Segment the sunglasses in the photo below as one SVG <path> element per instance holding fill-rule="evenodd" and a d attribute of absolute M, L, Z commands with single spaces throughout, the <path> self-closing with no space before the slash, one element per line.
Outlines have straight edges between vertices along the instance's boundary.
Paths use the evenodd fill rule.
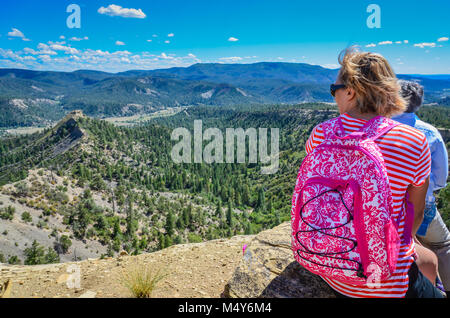
<path fill-rule="evenodd" d="M 339 85 L 333 84 L 331 84 L 330 87 L 330 92 L 333 97 L 335 97 L 335 94 L 338 89 L 345 88 L 346 86 L 342 84 L 337 84 Z"/>

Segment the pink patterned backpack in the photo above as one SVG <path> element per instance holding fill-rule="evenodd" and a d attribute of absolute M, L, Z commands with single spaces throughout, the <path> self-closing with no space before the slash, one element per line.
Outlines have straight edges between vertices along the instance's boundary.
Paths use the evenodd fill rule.
<path fill-rule="evenodd" d="M 374 141 L 399 124 L 391 119 L 379 116 L 370 120 L 358 131 L 345 136 L 340 116 L 322 124 L 325 140 L 310 153 L 303 161 L 299 171 L 292 200 L 291 218 L 292 234 L 291 241 L 295 259 L 304 267 L 313 273 L 350 284 L 363 285 L 386 279 L 395 271 L 400 243 L 399 235 L 397 231 L 398 225 L 392 217 L 393 207 L 389 182 L 381 151 Z M 406 223 L 405 233 L 410 230 L 412 224 L 410 215 Z M 411 213 L 410 206 L 407 213 Z"/>

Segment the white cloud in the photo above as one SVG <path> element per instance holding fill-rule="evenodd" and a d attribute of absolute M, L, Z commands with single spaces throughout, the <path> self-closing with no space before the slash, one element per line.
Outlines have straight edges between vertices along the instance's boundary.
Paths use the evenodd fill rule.
<path fill-rule="evenodd" d="M 429 47 L 433 48 L 436 47 L 436 43 L 418 43 L 413 45 L 416 47 L 418 47 L 422 48 Z"/>
<path fill-rule="evenodd" d="M 122 51 L 117 51 L 113 53 L 110 54 L 116 55 L 121 56 L 125 55 L 124 56 L 132 55 L 132 53 L 126 50 Z"/>
<path fill-rule="evenodd" d="M 39 58 L 44 62 L 49 62 L 51 61 L 51 57 L 48 55 L 40 55 Z"/>
<path fill-rule="evenodd" d="M 394 43 L 398 44 L 402 44 L 404 42 L 400 41 L 397 41 Z"/>
<path fill-rule="evenodd" d="M 186 57 L 187 60 L 197 63 L 201 63 L 202 62 L 201 59 L 197 58 L 197 56 L 191 53 L 189 53 Z"/>
<path fill-rule="evenodd" d="M 332 69 L 336 69 L 340 67 L 340 65 L 336 64 L 320 64 L 320 66 L 324 67 L 322 68 Z"/>
<path fill-rule="evenodd" d="M 74 37 L 70 38 L 71 41 L 81 41 L 90 39 L 86 36 L 82 38 Z"/>
<path fill-rule="evenodd" d="M 58 53 L 52 50 L 48 45 L 43 43 L 39 43 L 37 47 L 39 50 L 40 51 L 36 51 L 34 50 L 29 48 L 25 48 L 24 51 L 25 52 L 28 54 L 39 55 L 57 55 Z"/>
<path fill-rule="evenodd" d="M 24 56 L 23 59 L 25 60 L 29 60 L 34 61 L 37 59 L 32 56 Z"/>
<path fill-rule="evenodd" d="M 39 53 L 39 52 L 33 49 L 29 48 L 24 48 L 23 52 L 24 51 L 27 54 L 38 55 Z"/>
<path fill-rule="evenodd" d="M 55 45 L 53 44 L 60 45 L 64 45 L 67 43 L 64 41 L 55 42 L 51 41 L 46 42 L 50 45 Z"/>
<path fill-rule="evenodd" d="M 47 48 L 43 49 L 41 49 L 38 51 L 35 50 L 30 48 L 24 48 L 23 50 L 26 54 L 39 55 L 57 55 L 58 53 L 52 50 L 47 46 Z"/>
<path fill-rule="evenodd" d="M 53 43 L 39 43 L 38 47 L 21 49 L 17 51 L 0 49 L 0 67 L 27 68 L 29 69 L 59 71 L 72 71 L 80 69 L 86 69 L 101 70 L 107 72 L 119 72 L 136 69 L 155 69 L 175 67 L 186 67 L 196 63 L 204 62 L 193 53 L 189 53 L 182 55 L 163 53 L 156 55 L 147 51 L 136 53 L 125 50 L 107 51 L 88 49 L 76 49 L 70 46 L 51 42 Z M 233 56 L 215 60 L 211 62 L 229 63 L 244 60 L 242 57 Z"/>
<path fill-rule="evenodd" d="M 152 42 L 152 40 L 150 38 L 149 40 L 145 40 L 148 42 Z"/>
<path fill-rule="evenodd" d="M 365 47 L 369 48 L 372 47 L 376 47 L 376 44 L 372 43 L 365 46 Z"/>
<path fill-rule="evenodd" d="M 230 37 L 229 36 L 228 41 L 233 42 L 235 42 L 239 40 L 240 39 L 238 39 L 234 37 Z"/>
<path fill-rule="evenodd" d="M 126 44 L 124 42 L 120 41 L 116 41 L 115 44 L 119 46 L 123 46 Z"/>
<path fill-rule="evenodd" d="M 389 45 L 394 43 L 391 41 L 381 41 L 383 42 L 379 42 L 378 45 Z"/>
<path fill-rule="evenodd" d="M 170 33 L 166 36 L 170 37 L 174 37 L 174 33 Z"/>
<path fill-rule="evenodd" d="M 219 58 L 219 60 L 227 62 L 237 62 L 242 60 L 242 57 L 239 57 L 235 56 L 233 57 L 225 57 Z"/>
<path fill-rule="evenodd" d="M 20 38 L 24 41 L 31 41 L 30 39 L 26 38 L 24 34 L 19 30 L 15 28 L 12 28 L 12 31 L 8 32 L 8 36 L 11 37 L 15 37 Z"/>
<path fill-rule="evenodd" d="M 169 44 L 171 42 L 169 40 L 165 40 L 164 43 Z"/>
<path fill-rule="evenodd" d="M 447 37 L 442 37 L 437 40 L 439 42 L 444 42 L 449 41 L 449 38 Z"/>
<path fill-rule="evenodd" d="M 8 32 L 8 36 L 13 37 L 18 37 L 23 38 L 25 37 L 23 33 L 19 30 L 15 28 L 14 29 L 13 27 L 11 32 Z"/>
<path fill-rule="evenodd" d="M 59 39 L 64 40 L 65 38 L 64 34 L 63 36 L 62 34 L 59 38 Z"/>
<path fill-rule="evenodd" d="M 43 43 L 39 43 L 37 47 L 38 49 L 45 50 L 49 49 L 49 46 L 48 45 Z"/>
<path fill-rule="evenodd" d="M 54 44 L 50 45 L 50 48 L 55 51 L 62 51 L 66 53 L 67 54 L 77 54 L 80 52 L 76 49 L 71 47 L 58 44 Z"/>
<path fill-rule="evenodd" d="M 162 52 L 160 56 L 159 57 L 163 59 L 168 60 L 174 59 L 174 57 L 173 57 L 169 55 L 169 56 L 163 52 Z"/>
<path fill-rule="evenodd" d="M 112 4 L 105 8 L 103 6 L 98 9 L 98 13 L 103 14 L 110 16 L 118 16 L 126 18 L 138 18 L 142 19 L 146 18 L 146 14 L 140 9 L 127 8 L 123 8 L 120 6 L 113 4 Z"/>
<path fill-rule="evenodd" d="M 404 40 L 403 42 L 404 44 L 408 44 L 410 42 L 408 40 Z"/>
<path fill-rule="evenodd" d="M 14 60 L 21 60 L 21 59 L 20 55 L 17 54 L 10 49 L 7 50 L 0 48 L 0 57 L 13 59 Z"/>

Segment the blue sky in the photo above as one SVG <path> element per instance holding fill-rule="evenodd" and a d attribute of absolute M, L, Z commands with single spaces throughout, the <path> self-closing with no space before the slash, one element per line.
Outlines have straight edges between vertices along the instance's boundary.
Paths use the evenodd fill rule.
<path fill-rule="evenodd" d="M 332 1 L 276 0 L 151 0 L 108 1 L 88 0 L 20 1 L 6 0 L 1 2 L 0 21 L 0 67 L 11 67 L 35 69 L 70 71 L 78 69 L 92 69 L 115 72 L 133 69 L 151 69 L 190 65 L 194 63 L 251 63 L 265 61 L 296 62 L 315 64 L 331 68 L 338 68 L 337 57 L 340 51 L 350 45 L 360 45 L 362 49 L 381 53 L 389 60 L 397 73 L 428 74 L 450 74 L 450 31 L 449 24 L 450 0 L 395 0 L 373 0 L 369 1 L 351 0 Z M 81 28 L 68 28 L 66 21 L 70 14 L 65 11 L 69 4 L 79 4 L 81 15 Z M 369 4 L 377 4 L 380 9 L 381 28 L 369 28 L 366 21 L 372 12 L 366 12 Z"/>

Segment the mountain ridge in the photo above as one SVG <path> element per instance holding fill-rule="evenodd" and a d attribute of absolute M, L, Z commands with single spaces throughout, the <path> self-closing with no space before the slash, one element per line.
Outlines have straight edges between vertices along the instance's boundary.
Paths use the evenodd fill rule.
<path fill-rule="evenodd" d="M 223 106 L 253 104 L 291 104 L 309 102 L 334 102 L 329 92 L 329 84 L 335 81 L 339 69 L 328 69 L 320 66 L 303 63 L 261 62 L 250 64 L 197 63 L 187 67 L 178 67 L 150 70 L 132 70 L 124 72 L 113 73 L 91 70 L 79 70 L 72 72 L 40 71 L 17 69 L 0 69 L 0 127 L 44 125 L 62 118 L 66 112 L 76 109 L 82 109 L 87 115 L 101 118 L 151 113 L 167 107 L 213 105 Z M 444 103 L 450 92 L 450 79 L 445 74 L 432 76 L 399 74 L 399 78 L 418 81 L 425 87 L 425 102 L 430 103 Z"/>

